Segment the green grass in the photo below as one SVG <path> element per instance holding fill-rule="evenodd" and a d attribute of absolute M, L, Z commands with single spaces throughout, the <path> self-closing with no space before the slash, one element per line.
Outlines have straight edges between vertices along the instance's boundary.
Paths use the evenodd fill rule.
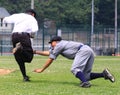
<path fill-rule="evenodd" d="M 22 82 L 22 77 L 18 67 L 13 56 L 0 56 L 0 68 L 11 69 L 15 69 L 15 72 L 10 73 L 12 74 L 4 75 L 0 76 L 0 95 L 119 95 L 120 91 L 120 85 L 119 87 L 120 81 L 120 68 L 120 57 L 108 56 L 99 56 L 95 58 L 95 62 L 93 67 L 93 71 L 95 72 L 99 72 L 103 71 L 104 68 L 109 68 L 110 70 L 114 75 L 116 79 L 116 82 L 114 83 L 110 83 L 112 82 L 102 79 L 98 79 L 91 81 L 92 87 L 90 88 L 83 88 L 79 87 L 79 80 L 73 76 L 70 70 L 72 62 L 72 60 L 69 60 L 62 57 L 61 56 L 55 61 L 53 63 L 49 68 L 42 73 L 37 73 L 31 72 L 36 68 L 37 68 L 41 67 L 44 63 L 46 61 L 47 57 L 37 56 L 35 56 L 32 62 L 33 63 L 30 63 L 26 64 L 27 73 L 31 78 L 31 82 Z"/>

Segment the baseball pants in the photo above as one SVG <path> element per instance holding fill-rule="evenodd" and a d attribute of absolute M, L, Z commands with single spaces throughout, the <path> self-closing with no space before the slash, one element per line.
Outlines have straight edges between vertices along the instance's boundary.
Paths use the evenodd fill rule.
<path fill-rule="evenodd" d="M 26 76 L 26 72 L 25 63 L 26 62 L 30 63 L 32 61 L 33 57 L 33 50 L 31 44 L 30 35 L 29 34 L 24 32 L 20 33 L 16 33 L 18 32 L 12 34 L 12 39 L 13 47 L 15 47 L 16 43 L 20 42 L 23 48 L 22 48 L 21 52 L 16 52 L 14 55 L 15 58 L 19 66 L 23 76 L 24 78 Z"/>

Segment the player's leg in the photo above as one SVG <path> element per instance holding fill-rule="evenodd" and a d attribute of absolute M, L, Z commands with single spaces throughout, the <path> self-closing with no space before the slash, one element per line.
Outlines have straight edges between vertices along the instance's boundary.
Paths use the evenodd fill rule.
<path fill-rule="evenodd" d="M 88 62 L 88 65 L 86 65 L 87 70 L 83 71 L 87 73 L 86 74 L 89 72 L 90 72 L 90 79 L 87 80 L 91 80 L 99 78 L 102 78 L 110 80 L 112 82 L 116 81 L 115 80 L 114 76 L 112 75 L 108 69 L 102 70 L 104 71 L 100 73 L 96 73 L 92 72 L 91 74 L 92 67 L 94 56 L 92 54 Z M 87 76 L 88 75 L 86 75 L 86 76 Z"/>
<path fill-rule="evenodd" d="M 29 62 L 30 63 L 32 61 L 33 57 L 33 51 L 31 43 L 30 36 L 26 33 L 24 33 L 22 37 L 21 41 L 23 48 L 23 49 L 22 53 L 24 62 Z"/>
<path fill-rule="evenodd" d="M 85 79 L 91 80 L 99 78 L 103 78 L 111 81 L 112 82 L 116 81 L 115 80 L 114 76 L 112 75 L 108 69 L 106 69 L 102 72 L 100 73 L 96 73 L 92 72 L 91 74 L 92 66 L 93 62 L 94 64 L 94 56 L 92 53 L 91 55 L 86 66 L 85 71 L 84 69 L 85 76 L 91 76 Z"/>
<path fill-rule="evenodd" d="M 72 65 L 71 71 L 75 76 L 81 80 L 81 82 L 80 86 L 83 87 L 90 87 L 91 86 L 87 79 L 89 76 L 86 76 L 85 72 L 83 71 L 86 69 L 87 61 L 89 60 L 91 53 L 91 51 L 86 51 L 82 50 L 84 51 L 79 51 L 76 55 L 76 56 Z"/>
<path fill-rule="evenodd" d="M 26 72 L 25 63 L 23 59 L 24 57 L 22 53 L 22 50 L 18 51 L 19 50 L 17 49 L 17 51 L 14 52 L 14 56 L 18 64 L 23 77 L 24 81 L 29 81 L 29 78 L 26 74 Z M 23 50 L 23 45 L 22 44 L 24 41 L 25 40 L 21 37 L 24 37 L 25 39 L 24 35 L 17 33 L 13 33 L 12 35 L 12 39 L 13 47 L 16 48 L 17 48 L 17 47 L 17 45 L 15 44 L 20 43 L 20 46 L 19 44 L 18 47 L 21 46 L 20 47 L 22 46 L 21 50 L 22 48 Z"/>
<path fill-rule="evenodd" d="M 96 79 L 99 78 L 103 78 L 104 77 L 103 73 L 93 73 L 93 71 L 90 75 L 90 80 Z"/>
<path fill-rule="evenodd" d="M 111 82 L 115 82 L 115 78 L 114 77 L 110 72 L 108 69 L 104 69 L 106 70 L 102 70 L 104 71 L 100 73 L 92 73 L 90 74 L 91 80 L 99 78 L 103 78 L 107 80 L 110 80 Z"/>
<path fill-rule="evenodd" d="M 17 54 L 15 53 L 14 55 L 20 69 L 21 73 L 23 77 L 23 81 L 30 81 L 28 76 L 26 74 L 26 70 L 25 63 L 22 59 L 21 57 L 22 55 L 21 54 Z"/>

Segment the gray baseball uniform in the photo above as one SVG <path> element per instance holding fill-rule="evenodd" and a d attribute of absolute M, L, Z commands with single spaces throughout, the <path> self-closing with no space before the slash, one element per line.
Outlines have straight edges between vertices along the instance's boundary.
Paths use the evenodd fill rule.
<path fill-rule="evenodd" d="M 69 59 L 74 59 L 71 69 L 71 71 L 74 75 L 78 74 L 76 73 L 80 71 L 84 72 L 85 76 L 85 77 L 88 81 L 90 78 L 90 72 L 91 74 L 92 67 L 94 60 L 94 53 L 92 49 L 88 46 L 83 44 L 83 43 L 71 41 L 61 40 L 61 41 L 57 43 L 56 47 L 53 49 L 51 46 L 50 51 L 50 55 L 49 57 L 53 59 L 56 59 L 59 54 L 60 54 L 65 57 Z"/>

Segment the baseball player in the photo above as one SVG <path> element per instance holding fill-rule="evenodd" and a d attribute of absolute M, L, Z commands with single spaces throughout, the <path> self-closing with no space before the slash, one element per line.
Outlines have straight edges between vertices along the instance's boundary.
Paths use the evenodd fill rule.
<path fill-rule="evenodd" d="M 92 67 L 94 62 L 94 53 L 92 49 L 87 45 L 84 45 L 83 43 L 71 41 L 62 40 L 62 38 L 58 36 L 56 36 L 52 38 L 49 43 L 51 44 L 51 47 L 49 51 L 38 51 L 34 50 L 34 54 L 45 55 L 47 56 L 48 54 L 49 57 L 45 64 L 44 65 L 41 69 L 39 68 L 40 69 L 35 69 L 34 72 L 40 73 L 44 71 L 58 56 L 60 54 L 65 57 L 69 59 L 73 59 L 73 63 L 71 69 L 71 71 L 75 76 L 77 78 L 81 81 L 80 86 L 86 88 L 91 87 L 91 85 L 89 81 L 93 79 L 99 78 L 103 78 L 112 81 L 110 82 L 114 82 L 115 80 L 114 76 L 112 75 L 108 69 L 103 70 L 103 72 L 99 73 L 94 73 L 90 71 L 92 71 Z"/>
<path fill-rule="evenodd" d="M 28 11 L 27 9 L 25 13 L 21 13 L 13 14 L 9 16 L 4 18 L 3 21 L 3 23 L 10 23 L 14 24 L 13 30 L 12 33 L 12 38 L 13 48 L 14 46 L 13 51 L 13 53 L 16 60 L 18 64 L 21 71 L 23 77 L 23 81 L 27 82 L 30 81 L 29 78 L 26 73 L 25 62 L 31 63 L 30 62 L 32 61 L 33 57 L 33 51 L 31 43 L 31 38 L 34 38 L 35 33 L 38 31 L 38 23 L 36 19 L 35 20 L 36 13 L 33 9 L 29 9 Z"/>

